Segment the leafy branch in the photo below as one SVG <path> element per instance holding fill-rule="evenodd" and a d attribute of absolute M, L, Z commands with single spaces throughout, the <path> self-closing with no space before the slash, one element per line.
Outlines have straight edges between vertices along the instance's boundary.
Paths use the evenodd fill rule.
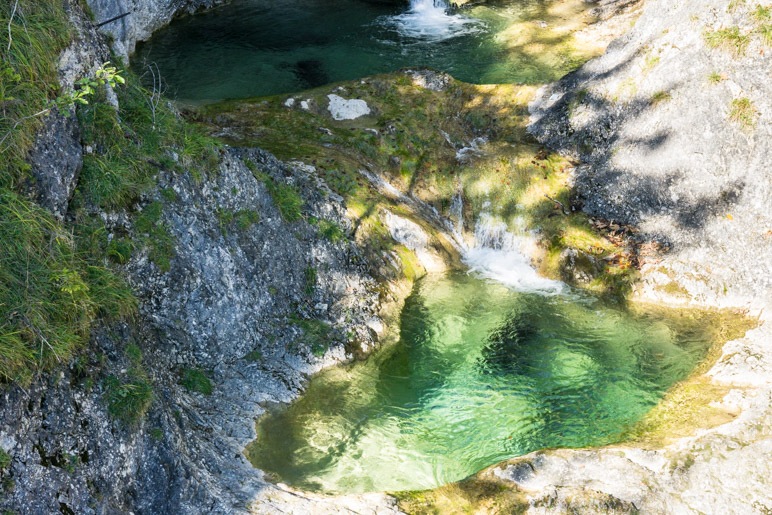
<path fill-rule="evenodd" d="M 48 114 L 56 107 L 60 112 L 67 113 L 69 109 L 78 105 L 86 105 L 89 103 L 88 98 L 94 94 L 96 88 L 101 87 L 106 85 L 113 88 L 120 84 L 125 84 L 125 80 L 120 74 L 116 67 L 112 66 L 110 62 L 106 62 L 97 69 L 93 77 L 83 77 L 75 83 L 73 90 L 64 93 L 48 103 L 47 107 L 35 113 L 23 117 L 17 120 L 14 124 L 0 140 L 0 150 L 4 143 L 18 126 L 27 120 Z"/>

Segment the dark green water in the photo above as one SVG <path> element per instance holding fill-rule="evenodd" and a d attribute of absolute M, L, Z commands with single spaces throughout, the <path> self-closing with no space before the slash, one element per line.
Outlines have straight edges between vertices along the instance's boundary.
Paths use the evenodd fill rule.
<path fill-rule="evenodd" d="M 243 98 L 300 91 L 335 81 L 350 80 L 409 67 L 427 66 L 449 72 L 457 79 L 477 83 L 533 82 L 556 78 L 544 74 L 548 63 L 514 57 L 499 33 L 513 21 L 539 17 L 546 2 L 539 0 L 523 0 L 501 3 L 497 6 L 480 6 L 464 11 L 462 15 L 447 15 L 440 9 L 430 8 L 431 0 L 414 0 L 414 9 L 357 0 L 235 0 L 230 4 L 207 13 L 183 18 L 160 31 L 147 43 L 140 46 L 132 64 L 141 75 L 148 63 L 155 63 L 168 86 L 167 94 L 184 101 L 203 102 L 232 98 Z"/>
<path fill-rule="evenodd" d="M 358 492 L 426 489 L 466 477 L 498 461 L 542 448 L 597 445 L 614 441 L 624 427 L 640 419 L 673 383 L 687 376 L 710 347 L 709 321 L 684 311 L 670 316 L 636 315 L 607 307 L 592 299 L 519 293 L 465 274 L 424 279 L 403 308 L 401 341 L 354 366 L 334 368 L 313 379 L 307 392 L 289 407 L 259 419 L 257 439 L 246 451 L 254 465 L 297 487 L 330 492 Z"/>

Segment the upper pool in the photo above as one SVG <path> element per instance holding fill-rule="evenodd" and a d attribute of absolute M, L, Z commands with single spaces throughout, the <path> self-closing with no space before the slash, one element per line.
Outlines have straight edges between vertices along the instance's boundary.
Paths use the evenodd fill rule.
<path fill-rule="evenodd" d="M 457 79 L 475 83 L 545 82 L 559 77 L 578 62 L 568 26 L 575 27 L 587 6 L 580 0 L 561 2 L 526 0 L 488 3 L 450 13 L 432 0 L 413 0 L 412 4 L 402 6 L 356 0 L 235 0 L 225 6 L 200 14 L 178 19 L 140 46 L 132 62 L 136 71 L 145 75 L 149 65 L 157 68 L 167 87 L 166 94 L 180 100 L 196 103 L 295 92 L 342 80 L 350 80 L 409 67 L 425 66 L 448 72 Z"/>

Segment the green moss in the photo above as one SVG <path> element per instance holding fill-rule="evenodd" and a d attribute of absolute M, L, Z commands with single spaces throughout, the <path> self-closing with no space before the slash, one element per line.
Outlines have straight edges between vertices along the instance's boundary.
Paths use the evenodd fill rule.
<path fill-rule="evenodd" d="M 213 386 L 211 381 L 203 370 L 196 368 L 187 368 L 182 371 L 182 376 L 180 384 L 185 387 L 188 391 L 200 393 L 206 395 L 211 395 L 213 392 Z"/>
<path fill-rule="evenodd" d="M 481 478 L 476 476 L 459 482 L 449 484 L 429 491 L 412 491 L 391 493 L 397 500 L 399 509 L 412 515 L 463 515 L 475 513 L 524 513 L 531 507 L 524 495 L 514 488 L 497 478 Z"/>
<path fill-rule="evenodd" d="M 663 398 L 642 420 L 629 428 L 621 435 L 621 439 L 649 448 L 658 448 L 677 438 L 692 435 L 696 429 L 714 427 L 733 420 L 737 414 L 715 406 L 716 402 L 721 400 L 729 390 L 727 386 L 714 383 L 704 375 L 721 357 L 724 343 L 741 337 L 756 325 L 756 321 L 744 316 L 726 311 L 703 311 L 686 309 L 680 311 L 680 315 L 686 319 L 695 319 L 702 322 L 702 326 L 710 329 L 710 339 L 712 344 L 707 356 L 697 367 L 689 378 L 675 385 L 665 394 Z M 661 311 L 667 308 L 643 305 L 639 306 L 633 305 L 634 309 Z"/>

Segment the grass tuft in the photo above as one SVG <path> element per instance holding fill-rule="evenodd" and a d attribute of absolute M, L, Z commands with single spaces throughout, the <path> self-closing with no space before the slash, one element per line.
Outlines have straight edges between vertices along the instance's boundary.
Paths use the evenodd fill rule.
<path fill-rule="evenodd" d="M 198 368 L 185 368 L 182 373 L 182 377 L 180 384 L 185 387 L 188 391 L 200 393 L 206 395 L 211 395 L 213 392 L 213 386 L 210 380 L 204 372 L 204 371 Z"/>
<path fill-rule="evenodd" d="M 280 184 L 268 178 L 266 185 L 273 200 L 280 212 L 283 219 L 288 222 L 292 222 L 300 220 L 302 216 L 302 211 L 303 201 L 296 189 L 290 185 Z"/>
<path fill-rule="evenodd" d="M 729 118 L 740 125 L 745 129 L 752 129 L 755 125 L 758 112 L 751 100 L 746 97 L 742 97 L 733 100 L 730 105 Z"/>
<path fill-rule="evenodd" d="M 135 426 L 142 420 L 152 404 L 154 396 L 152 384 L 143 366 L 143 357 L 140 348 L 134 344 L 129 344 L 124 351 L 130 365 L 124 377 L 120 378 L 114 375 L 107 377 L 104 383 L 104 394 L 107 404 L 109 414 L 115 418 L 131 426 Z"/>
<path fill-rule="evenodd" d="M 739 27 L 732 27 L 728 28 L 713 31 L 709 31 L 704 34 L 705 41 L 710 48 L 722 48 L 732 50 L 734 54 L 740 56 L 745 54 L 745 51 L 750 41 L 750 36 L 746 34 L 742 34 Z"/>

